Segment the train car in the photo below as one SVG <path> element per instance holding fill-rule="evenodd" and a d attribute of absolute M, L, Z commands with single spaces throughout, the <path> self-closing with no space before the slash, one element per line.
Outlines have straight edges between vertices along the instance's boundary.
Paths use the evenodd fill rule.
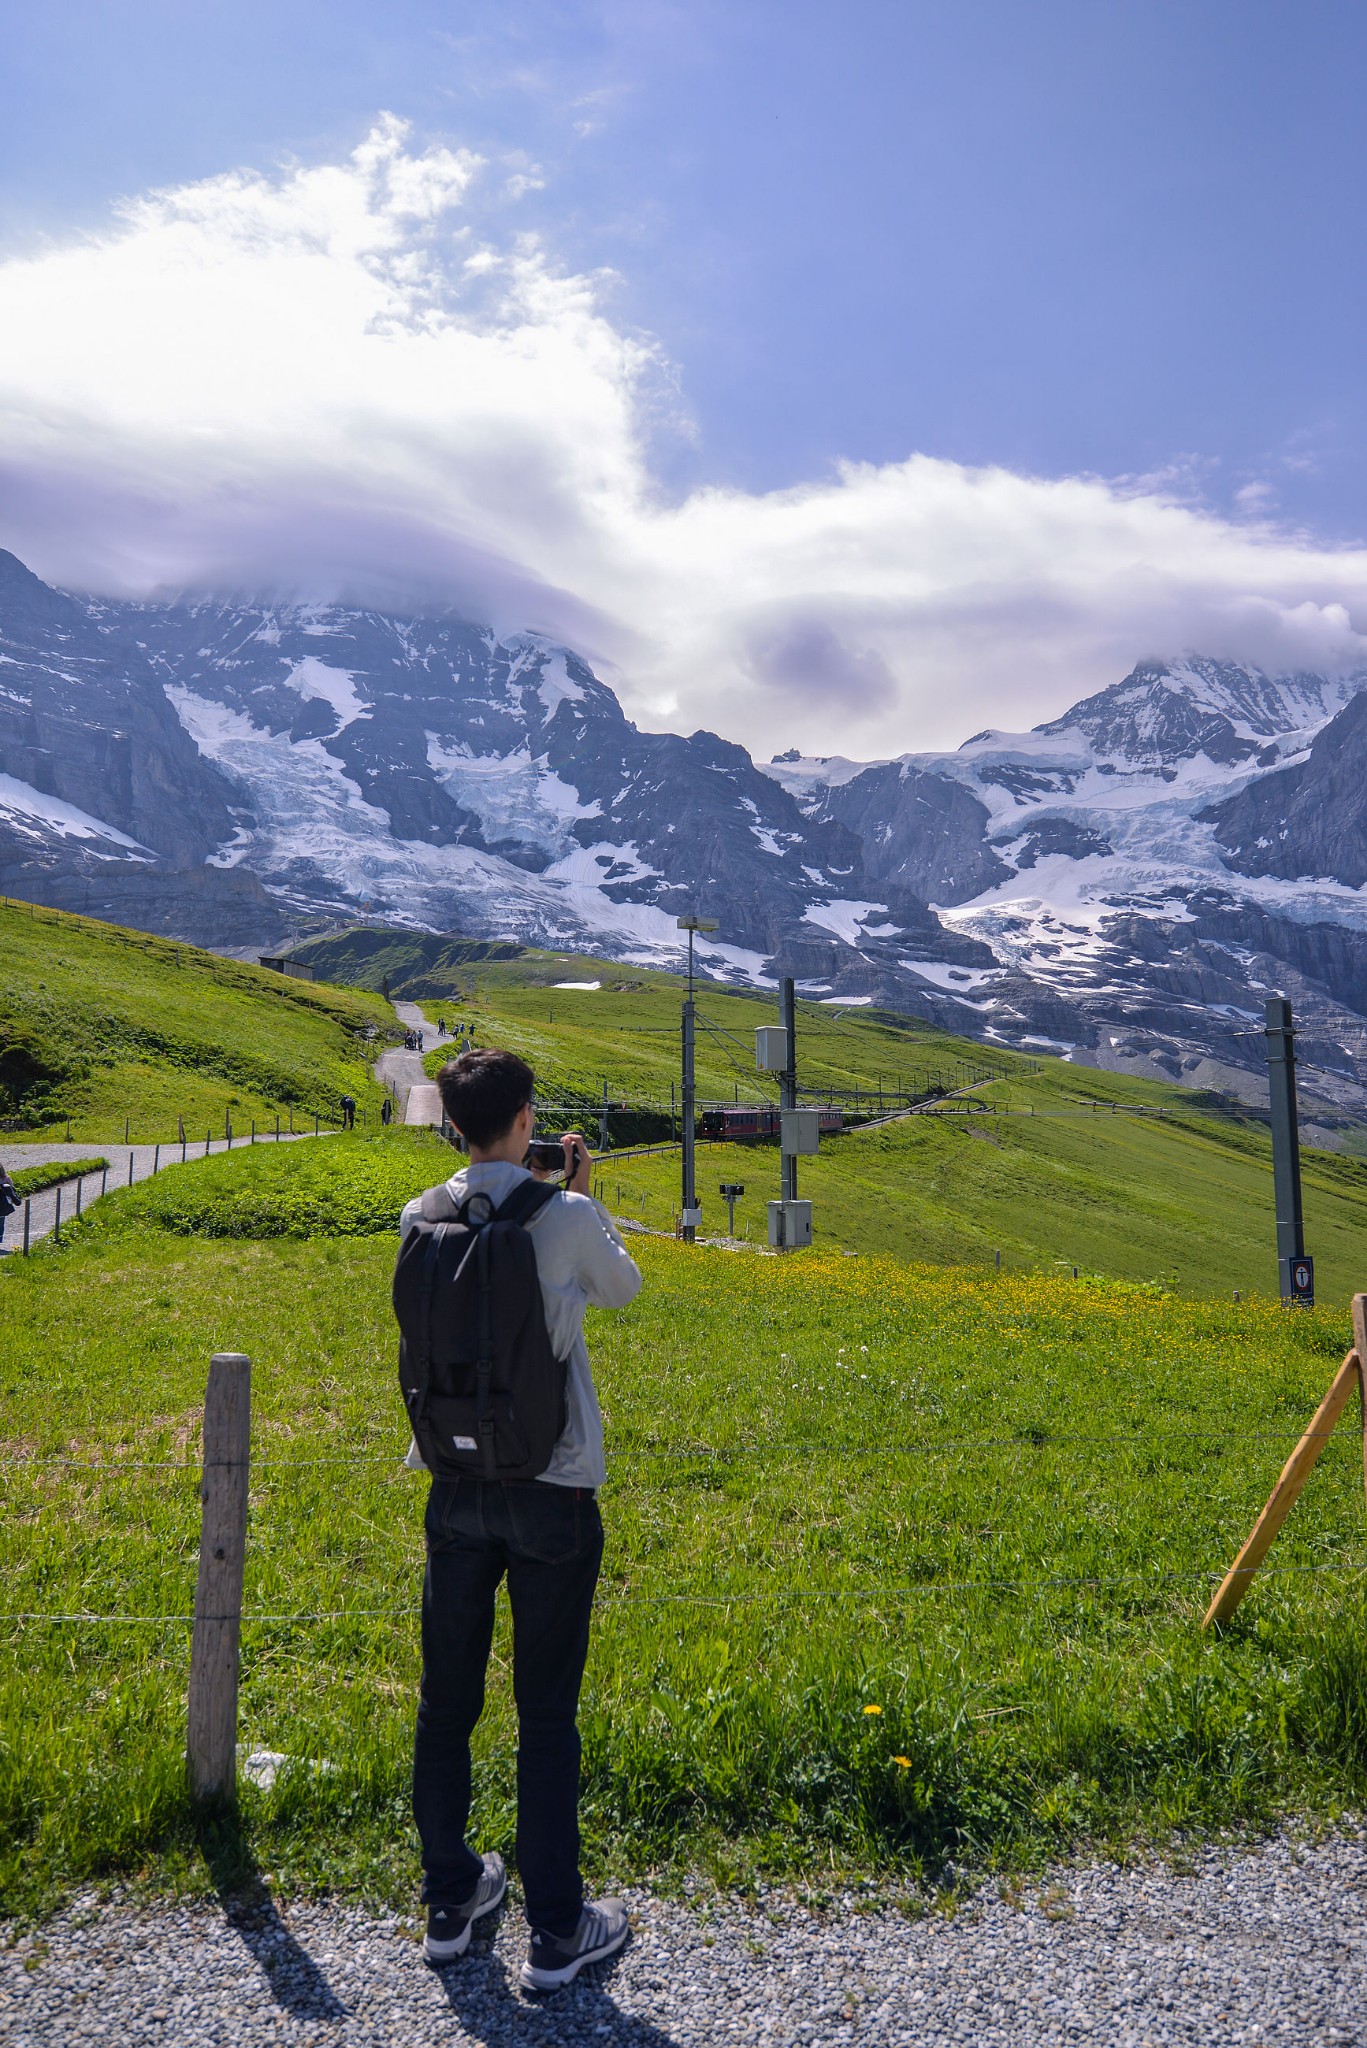
<path fill-rule="evenodd" d="M 720 1106 L 703 1110 L 701 1120 L 702 1135 L 706 1138 L 744 1143 L 778 1138 L 780 1134 L 780 1110 L 776 1104 Z M 822 1134 L 839 1133 L 844 1128 L 843 1109 L 821 1105 L 819 1112 L 819 1129 Z"/>

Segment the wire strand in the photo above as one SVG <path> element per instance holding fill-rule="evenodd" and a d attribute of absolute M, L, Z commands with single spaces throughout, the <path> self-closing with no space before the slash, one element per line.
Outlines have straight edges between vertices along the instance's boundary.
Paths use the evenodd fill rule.
<path fill-rule="evenodd" d="M 1128 1448 L 1142 1450 L 1177 1442 L 1287 1442 L 1287 1431 L 1271 1429 L 1256 1431 L 1211 1428 L 1163 1432 L 1145 1435 L 1012 1437 L 989 1439 L 950 1439 L 868 1445 L 747 1441 L 731 1445 L 659 1444 L 640 1439 L 607 1439 L 608 1453 L 629 1452 L 643 1456 L 686 1459 L 727 1458 L 761 1455 L 784 1458 L 822 1456 L 859 1458 L 927 1455 L 1006 1450 L 1037 1453 L 1071 1448 Z M 0 1470 L 122 1472 L 165 1470 L 201 1477 L 203 1466 L 179 1460 L 151 1461 L 87 1461 L 62 1457 L 0 1458 Z M 318 1468 L 332 1466 L 386 1466 L 398 1471 L 420 1471 L 395 1454 L 336 1454 L 304 1459 L 257 1457 L 249 1459 L 250 1471 Z M 1299 1440 L 1328 1440 L 1342 1431 L 1303 1432 Z"/>
<path fill-rule="evenodd" d="M 894 1599 L 941 1594 L 1037 1592 L 1063 1588 L 1107 1589 L 1124 1586 L 1153 1587 L 1175 1582 L 1221 1584 L 1224 1574 L 1214 1570 L 1114 1576 L 1062 1576 L 1033 1580 L 990 1578 L 918 1581 L 912 1584 L 856 1588 L 785 1587 L 753 1593 L 697 1594 L 676 1589 L 658 1595 L 625 1591 L 607 1596 L 604 1606 L 679 1604 L 728 1607 L 788 1599 L 847 1600 Z M 152 1615 L 112 1615 L 19 1611 L 0 1614 L 0 1624 L 42 1623 L 69 1625 L 193 1625 L 194 1614 Z M 377 1618 L 417 1618 L 421 1610 L 415 1604 L 371 1609 L 308 1610 L 285 1613 L 244 1611 L 239 1618 L 242 1625 L 285 1624 Z M 1346 1560 L 1322 1564 L 1251 1568 L 1243 1576 L 1279 1577 L 1367 1572 L 1367 1564 Z"/>

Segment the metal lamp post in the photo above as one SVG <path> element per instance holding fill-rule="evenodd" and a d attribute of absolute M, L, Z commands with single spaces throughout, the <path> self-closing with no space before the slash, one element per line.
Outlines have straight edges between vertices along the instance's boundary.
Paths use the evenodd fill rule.
<path fill-rule="evenodd" d="M 681 1228 L 684 1241 L 693 1242 L 701 1214 L 696 1192 L 695 1151 L 695 1061 L 694 940 L 696 932 L 716 932 L 719 923 L 691 914 L 677 919 L 677 927 L 688 932 L 688 994 L 682 1009 L 682 1157 Z"/>

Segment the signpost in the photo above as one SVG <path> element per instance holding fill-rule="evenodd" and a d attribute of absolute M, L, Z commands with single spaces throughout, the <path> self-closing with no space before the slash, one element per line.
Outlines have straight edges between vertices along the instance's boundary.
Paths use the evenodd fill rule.
<path fill-rule="evenodd" d="M 728 1236 L 735 1237 L 734 1214 L 736 1200 L 745 1193 L 744 1184 L 728 1183 L 720 1183 L 719 1192 L 728 1204 Z"/>

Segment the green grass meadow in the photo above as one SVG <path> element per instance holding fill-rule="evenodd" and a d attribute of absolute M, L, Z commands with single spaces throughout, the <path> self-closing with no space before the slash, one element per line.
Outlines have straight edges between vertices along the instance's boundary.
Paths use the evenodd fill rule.
<path fill-rule="evenodd" d="M 1261 1826 L 1290 1811 L 1331 1820 L 1367 1793 L 1367 1651 L 1362 1460 L 1351 1418 L 1331 1441 L 1254 1589 L 1224 1634 L 1202 1635 L 1203 1609 L 1350 1341 L 1344 1303 L 1291 1315 L 1268 1300 L 1191 1299 L 1126 1283 L 819 1250 L 782 1259 L 638 1236 L 647 1287 L 628 1312 L 588 1318 L 609 1443 L 608 1547 L 585 1694 L 584 1820 L 594 1879 L 703 1870 L 730 1887 L 769 1871 L 818 1889 L 854 1873 L 912 1894 L 960 1870 L 1024 1866 L 1094 1843 L 1123 1849 L 1186 1831 Z M 407 1471 L 388 1296 L 397 1206 L 450 1162 L 433 1138 L 396 1133 L 220 1156 L 108 1198 L 79 1228 L 0 1274 L 4 1595 L 0 1603 L 0 1910 L 41 1911 L 75 1886 L 115 1878 L 157 1888 L 208 1884 L 203 1837 L 184 1789 L 184 1705 L 198 1528 L 198 1425 L 210 1353 L 239 1348 L 253 1356 L 253 1461 L 243 1651 L 242 1740 L 294 1758 L 269 1791 L 244 1785 L 233 1856 L 282 1888 L 412 1901 L 418 1865 L 407 1806 L 425 1481 Z M 506 1629 L 499 1630 L 476 1753 L 479 1840 L 511 1851 L 514 1730 Z M 304 1200 L 311 1234 L 289 1234 Z"/>

